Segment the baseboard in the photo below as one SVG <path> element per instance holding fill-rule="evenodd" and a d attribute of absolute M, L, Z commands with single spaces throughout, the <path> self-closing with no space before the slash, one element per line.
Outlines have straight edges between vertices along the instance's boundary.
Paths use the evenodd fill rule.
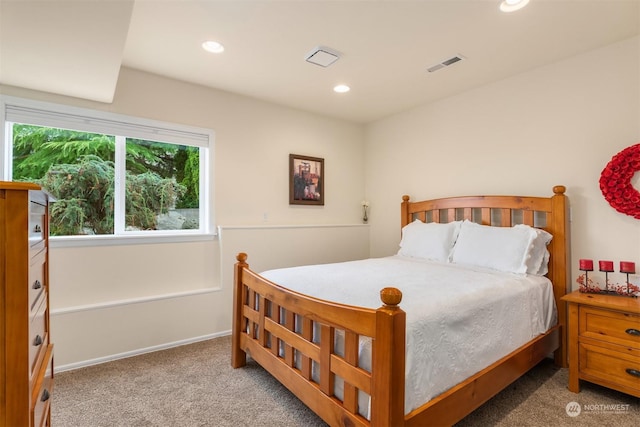
<path fill-rule="evenodd" d="M 130 357 L 181 346 L 230 335 L 231 331 L 230 330 L 206 335 L 168 343 L 158 345 L 107 356 L 73 363 L 54 367 L 56 373 L 74 370 L 90 366 L 109 362 Z"/>

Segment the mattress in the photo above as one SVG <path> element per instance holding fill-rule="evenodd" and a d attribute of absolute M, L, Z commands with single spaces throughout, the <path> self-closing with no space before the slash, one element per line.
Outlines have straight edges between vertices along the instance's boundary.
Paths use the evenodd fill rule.
<path fill-rule="evenodd" d="M 396 287 L 402 291 L 403 297 L 400 306 L 406 313 L 405 413 L 413 410 L 518 348 L 558 323 L 552 284 L 546 277 L 505 273 L 484 268 L 420 260 L 396 255 L 395 256 L 340 263 L 305 266 L 265 271 L 262 276 L 282 286 L 314 297 L 346 304 L 376 309 L 381 306 L 379 291 L 385 287 Z M 364 340 L 360 346 L 360 367 L 370 370 L 371 351 L 370 341 Z M 366 417 L 368 412 L 367 395 L 360 398 L 360 412 Z M 340 397 L 341 393 L 338 389 L 335 394 Z"/>

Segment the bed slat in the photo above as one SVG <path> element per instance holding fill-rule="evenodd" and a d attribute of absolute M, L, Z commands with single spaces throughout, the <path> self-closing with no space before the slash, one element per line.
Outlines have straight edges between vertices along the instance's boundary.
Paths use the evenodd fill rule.
<path fill-rule="evenodd" d="M 267 344 L 267 338 L 264 329 L 264 321 L 266 313 L 266 308 L 267 304 L 265 300 L 258 295 L 257 301 L 259 309 L 258 330 L 258 336 L 260 344 L 265 348 Z"/>
<path fill-rule="evenodd" d="M 293 367 L 294 365 L 294 352 L 289 340 L 284 340 L 284 356 L 285 362 L 288 366 Z M 295 314 L 289 310 L 285 310 L 285 326 L 288 331 L 294 331 L 295 327 Z"/>
<path fill-rule="evenodd" d="M 451 209 L 447 209 L 447 222 L 452 222 L 456 220 L 456 209 L 454 208 L 449 208 Z"/>
<path fill-rule="evenodd" d="M 308 352 L 301 349 L 302 353 L 301 360 L 301 375 L 307 380 L 311 380 L 312 370 L 312 359 L 307 356 Z M 313 342 L 313 323 L 309 318 L 304 318 L 302 322 L 302 335 L 305 341 L 309 342 Z"/>
<path fill-rule="evenodd" d="M 523 210 L 523 223 L 530 226 L 534 226 L 534 212 L 529 210 L 525 210 L 524 212 Z"/>
<path fill-rule="evenodd" d="M 357 413 L 357 387 L 363 387 L 362 385 L 358 385 L 347 373 L 337 369 L 342 365 L 334 360 L 336 367 L 334 372 L 345 380 L 344 389 L 344 399 L 343 399 L 345 407 L 351 412 Z M 358 349 L 359 339 L 358 335 L 350 331 L 345 331 L 344 343 L 345 347 L 344 359 L 346 363 L 352 366 L 358 366 Z M 365 391 L 370 394 L 370 386 Z M 370 374 L 367 378 L 370 385 Z"/>
<path fill-rule="evenodd" d="M 326 325 L 322 325 L 320 335 L 320 388 L 323 393 L 330 396 L 333 396 L 334 375 L 331 371 L 331 355 L 334 349 L 335 329 Z"/>
<path fill-rule="evenodd" d="M 491 225 L 491 209 L 489 208 L 481 208 L 481 224 L 486 225 Z"/>
<path fill-rule="evenodd" d="M 463 219 L 471 221 L 472 219 L 472 208 L 468 207 L 469 208 L 463 208 Z"/>
<path fill-rule="evenodd" d="M 272 308 L 270 320 L 276 324 L 280 324 L 280 320 L 281 312 L 280 306 L 272 302 L 270 302 Z M 271 353 L 275 356 L 279 356 L 280 342 L 280 338 L 276 335 L 270 332 L 271 340 Z"/>
<path fill-rule="evenodd" d="M 501 216 L 500 226 L 505 227 L 509 227 L 512 225 L 511 222 L 511 209 L 500 209 L 500 218 Z"/>

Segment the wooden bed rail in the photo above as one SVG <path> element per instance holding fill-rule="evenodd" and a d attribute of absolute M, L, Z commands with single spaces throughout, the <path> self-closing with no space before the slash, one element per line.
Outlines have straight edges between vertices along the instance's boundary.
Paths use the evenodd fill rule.
<path fill-rule="evenodd" d="M 250 270 L 245 253 L 239 253 L 235 265 L 234 314 L 232 330 L 232 367 L 237 368 L 246 364 L 248 354 L 280 381 L 285 383 L 309 407 L 332 426 L 392 426 L 404 424 L 405 361 L 405 338 L 406 316 L 399 306 L 403 294 L 396 288 L 384 288 L 380 293 L 383 305 L 376 310 L 328 302 L 294 292 L 264 279 Z M 371 371 L 360 368 L 360 344 L 362 339 L 371 339 Z M 371 418 L 369 421 L 358 413 L 358 390 L 371 396 Z M 343 395 L 341 399 L 334 395 L 336 376 L 344 380 Z M 344 348 L 339 352 L 336 344 L 340 339 Z"/>

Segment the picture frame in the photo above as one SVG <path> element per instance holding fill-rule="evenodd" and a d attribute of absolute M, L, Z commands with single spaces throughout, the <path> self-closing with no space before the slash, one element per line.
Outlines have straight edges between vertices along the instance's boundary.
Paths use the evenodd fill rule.
<path fill-rule="evenodd" d="M 315 157 L 295 154 L 289 154 L 289 204 L 294 205 L 324 205 L 324 159 Z"/>

